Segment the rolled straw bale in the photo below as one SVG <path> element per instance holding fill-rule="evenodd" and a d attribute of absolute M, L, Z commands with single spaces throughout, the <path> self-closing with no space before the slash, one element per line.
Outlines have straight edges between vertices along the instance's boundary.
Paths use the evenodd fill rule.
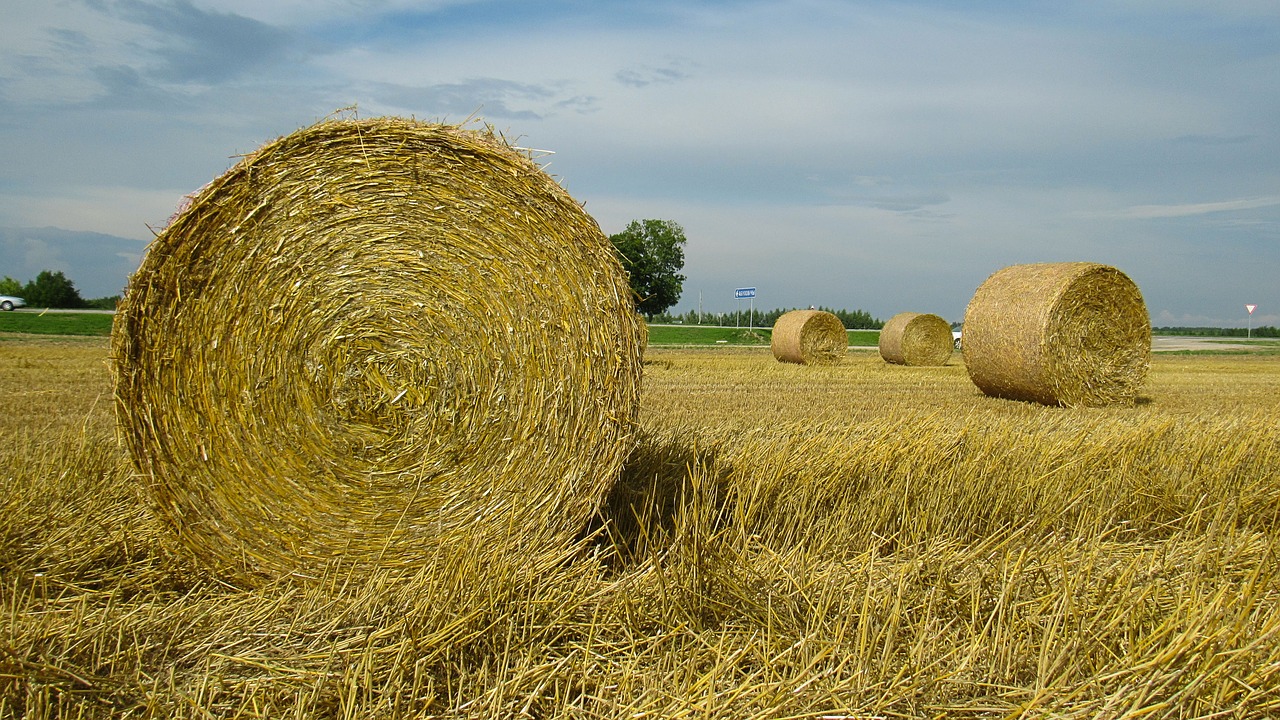
<path fill-rule="evenodd" d="M 794 310 L 781 315 L 772 328 L 771 347 L 774 357 L 779 361 L 810 365 L 833 365 L 841 363 L 848 350 L 848 335 L 842 321 L 832 313 L 818 310 Z"/>
<path fill-rule="evenodd" d="M 953 337 L 949 323 L 938 315 L 904 312 L 892 317 L 881 330 L 878 343 L 880 355 L 886 362 L 914 366 L 944 366 L 950 358 L 954 349 Z"/>
<path fill-rule="evenodd" d="M 1113 267 L 1087 262 L 1012 265 L 993 274 L 979 287 L 967 307 L 963 329 L 962 353 L 971 379 L 986 395 L 1063 406 L 1099 406 L 1134 403 L 1149 368 L 1151 339 L 1150 321 L 1140 290 L 1125 274 Z"/>
<path fill-rule="evenodd" d="M 326 121 L 266 144 L 202 190 L 152 243 L 116 315 L 112 345 L 117 414 L 127 450 L 149 483 L 155 510 L 196 556 L 245 577 L 314 572 L 337 560 L 379 568 L 412 567 L 461 542 L 499 552 L 549 552 L 581 530 L 620 472 L 636 422 L 645 331 L 615 251 L 594 220 L 528 156 L 487 132 L 393 118 Z"/>

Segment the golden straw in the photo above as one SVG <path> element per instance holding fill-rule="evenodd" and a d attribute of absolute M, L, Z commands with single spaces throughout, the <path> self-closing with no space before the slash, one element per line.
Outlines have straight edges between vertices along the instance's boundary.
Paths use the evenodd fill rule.
<path fill-rule="evenodd" d="M 772 331 L 771 346 L 774 357 L 779 361 L 810 365 L 838 365 L 847 354 L 848 342 L 847 332 L 841 320 L 832 313 L 818 310 L 795 310 L 782 314 L 775 323 Z"/>
<path fill-rule="evenodd" d="M 967 307 L 961 347 L 971 380 L 987 395 L 1064 406 L 1098 406 L 1135 403 L 1150 363 L 1151 325 L 1139 288 L 1123 273 L 1115 268 L 1090 262 L 1013 265 L 995 273 L 980 286 Z"/>
<path fill-rule="evenodd" d="M 382 567 L 421 565 L 447 544 L 468 543 L 497 552 L 549 552 L 581 530 L 620 472 L 635 428 L 645 332 L 613 248 L 592 218 L 532 160 L 490 133 L 394 118 L 324 121 L 263 146 L 205 188 L 153 242 L 116 315 L 112 347 L 118 423 L 134 463 L 148 481 L 155 510 L 197 557 L 235 574 L 314 573 L 336 560 Z"/>

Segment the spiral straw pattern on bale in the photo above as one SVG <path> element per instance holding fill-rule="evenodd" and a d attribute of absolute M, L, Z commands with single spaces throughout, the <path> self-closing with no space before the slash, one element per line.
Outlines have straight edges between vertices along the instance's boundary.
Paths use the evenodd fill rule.
<path fill-rule="evenodd" d="M 962 353 L 971 379 L 986 395 L 1062 406 L 1100 406 L 1135 403 L 1150 365 L 1151 334 L 1149 317 L 1139 289 L 1125 274 L 1115 268 L 1092 262 L 1015 265 L 994 273 L 978 289 L 967 307 L 963 329 Z"/>
<path fill-rule="evenodd" d="M 774 357 L 779 361 L 810 365 L 835 365 L 843 361 L 848 349 L 848 334 L 841 320 L 832 313 L 818 310 L 795 310 L 782 314 L 774 324 L 771 336 L 771 347 Z"/>
<path fill-rule="evenodd" d="M 882 327 L 878 344 L 880 355 L 886 362 L 914 366 L 944 366 L 953 353 L 954 343 L 950 325 L 938 315 L 904 312 L 894 316 Z"/>
<path fill-rule="evenodd" d="M 149 482 L 155 509 L 196 556 L 246 577 L 317 572 L 335 560 L 378 567 L 411 567 L 460 542 L 498 552 L 537 552 L 579 533 L 622 469 L 636 421 L 645 332 L 619 261 L 597 224 L 532 159 L 487 132 L 399 119 L 327 121 L 267 144 L 207 186 L 153 242 L 117 313 L 112 341 L 118 417 L 132 461 Z"/>

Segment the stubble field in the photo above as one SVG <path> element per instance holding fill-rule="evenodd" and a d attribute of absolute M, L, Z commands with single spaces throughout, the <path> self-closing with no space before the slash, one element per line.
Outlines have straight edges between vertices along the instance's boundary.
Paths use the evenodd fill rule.
<path fill-rule="evenodd" d="M 317 581 L 285 580 L 259 588 L 236 588 L 189 559 L 153 519 L 144 492 L 115 436 L 106 340 L 6 336 L 0 350 L 0 717 L 577 717 L 581 718 L 978 717 L 1263 717 L 1280 715 L 1280 355 L 1158 355 L 1137 407 L 1063 410 L 983 397 L 970 382 L 958 354 L 941 369 L 886 366 L 874 351 L 856 351 L 834 369 L 778 364 L 766 349 L 649 350 L 637 447 L 623 477 L 580 543 L 546 566 L 461 550 L 424 569 L 371 573 L 348 565 Z"/>

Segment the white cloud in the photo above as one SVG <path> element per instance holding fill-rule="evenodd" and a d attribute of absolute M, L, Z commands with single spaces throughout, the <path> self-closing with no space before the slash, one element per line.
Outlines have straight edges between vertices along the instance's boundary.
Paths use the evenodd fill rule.
<path fill-rule="evenodd" d="M 1166 14 L 1182 13 L 1202 17 L 1212 17 L 1233 21 L 1253 21 L 1280 18 L 1280 6 L 1270 0 L 1224 0 L 1212 3 L 1205 3 L 1198 0 L 1119 0 L 1108 0 L 1103 3 L 1093 3 L 1105 9 L 1120 9 L 1137 15 Z"/>
<path fill-rule="evenodd" d="M 194 5 L 209 11 L 231 13 L 274 25 L 287 26 L 303 26 L 354 18 L 375 18 L 389 13 L 411 11 L 425 14 L 444 9 L 481 3 L 488 0 L 271 0 L 267 3 L 260 0 L 195 0 Z"/>
<path fill-rule="evenodd" d="M 17 196 L 0 193 L 0 215 L 4 225 L 35 227 L 54 226 L 68 230 L 103 233 L 138 240 L 149 240 L 153 235 L 152 228 L 157 232 L 163 228 L 185 194 L 197 189 L 173 190 L 141 190 L 134 187 L 104 186 L 67 187 L 62 194 L 47 196 Z"/>
<path fill-rule="evenodd" d="M 1127 208 L 1118 214 L 1122 217 L 1136 219 L 1174 218 L 1269 207 L 1280 205 L 1280 196 L 1245 198 L 1225 201 L 1163 205 L 1138 205 Z"/>
<path fill-rule="evenodd" d="M 1238 314 L 1230 315 L 1225 314 L 1217 315 L 1182 313 L 1176 313 L 1166 310 L 1152 313 L 1152 325 L 1158 327 L 1247 327 L 1280 326 L 1280 314 L 1265 314 L 1255 311 L 1251 321 L 1245 309 L 1241 304 Z"/>
<path fill-rule="evenodd" d="M 1116 264 L 1138 279 L 1153 308 L 1180 316 L 1228 317 L 1239 290 L 1266 307 L 1280 306 L 1272 280 L 1280 255 L 1273 240 L 1280 185 L 1280 57 L 1267 40 L 1280 32 L 1271 3 L 1082 5 L 1051 13 L 919 3 L 849 3 L 830 0 L 592 4 L 387 0 L 90 0 L 10 3 L 0 30 L 0 143 L 9 143 L 0 175 L 0 225 L 54 226 L 146 239 L 146 224 L 163 223 L 179 198 L 264 142 L 356 102 L 361 116 L 389 113 L 460 122 L 475 113 L 521 144 L 555 151 L 548 167 L 610 232 L 642 216 L 677 220 L 690 232 L 688 288 L 758 284 L 763 303 L 852 305 L 886 315 L 919 301 L 953 317 L 982 278 L 1005 263 L 1086 258 Z"/>
<path fill-rule="evenodd" d="M 103 85 L 93 74 L 94 68 L 127 64 L 134 56 L 133 44 L 145 42 L 145 33 L 128 23 L 109 17 L 79 3 L 59 2 L 25 3 L 6 3 L 4 11 L 5 20 L 0 25 L 0 96 L 12 107 L 34 104 L 46 105 L 86 101 L 100 96 L 104 91 Z"/>

